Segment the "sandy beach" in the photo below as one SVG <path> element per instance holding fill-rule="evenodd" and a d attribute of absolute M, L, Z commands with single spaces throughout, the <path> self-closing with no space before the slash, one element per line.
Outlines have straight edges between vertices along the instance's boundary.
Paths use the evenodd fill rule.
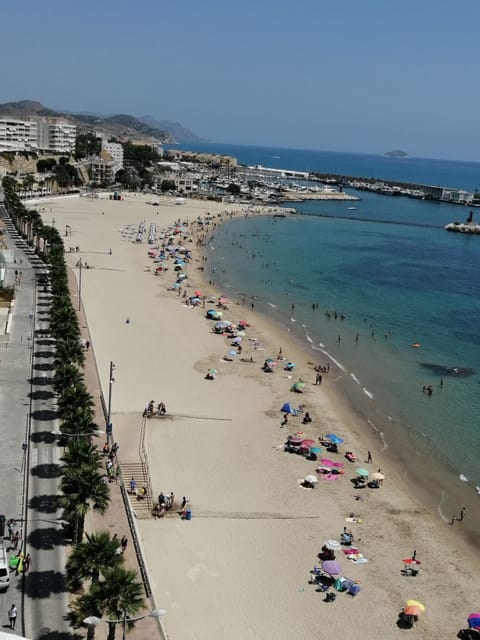
<path fill-rule="evenodd" d="M 241 356 L 233 356 L 231 363 L 222 357 L 232 348 L 226 337 L 212 334 L 212 322 L 205 318 L 205 309 L 189 307 L 170 286 L 174 282 L 173 261 L 166 273 L 155 277 L 147 243 L 135 243 L 135 232 L 140 222 L 155 223 L 158 232 L 178 219 L 191 222 L 208 211 L 216 217 L 228 208 L 224 204 L 189 201 L 182 207 L 169 202 L 153 207 L 144 196 L 127 194 L 124 200 L 66 198 L 42 203 L 38 207 L 46 222 L 71 233 L 65 237 L 66 261 L 79 278 L 78 259 L 89 266 L 81 270 L 81 294 L 104 394 L 108 394 L 109 361 L 115 362 L 115 381 L 112 392 L 112 418 L 120 462 L 134 460 L 144 406 L 152 399 L 166 403 L 168 419 L 147 421 L 146 441 L 154 494 L 175 492 L 177 505 L 184 495 L 191 501 L 192 519 L 186 522 L 173 511 L 166 518 L 136 520 L 157 606 L 167 610 L 164 623 L 169 639 L 306 638 L 354 637 L 358 639 L 397 638 L 408 632 L 424 639 L 454 638 L 470 612 L 478 610 L 480 558 L 455 533 L 455 528 L 444 524 L 416 500 L 411 487 L 335 393 L 326 374 L 320 387 L 313 384 L 315 375 L 307 353 L 253 309 L 229 300 L 224 318 L 249 321 Z M 308 582 L 324 540 L 339 539 L 345 525 L 353 531 L 356 546 L 368 562 L 354 563 L 340 550 L 336 552 L 342 575 L 357 581 L 361 591 L 354 597 L 339 591 L 331 604 Z M 339 455 L 326 456 L 344 464 L 344 474 L 330 481 L 320 479 L 312 491 L 298 483 L 321 464 L 283 451 L 288 434 L 314 439 L 332 431 L 344 439 Z M 201 256 L 195 246 L 198 234 L 193 234 L 194 259 L 187 267 L 188 296 L 198 288 L 207 296 L 222 293 L 204 281 Z M 427 609 L 410 632 L 397 627 L 397 617 L 407 599 L 420 600 Z M 379 489 L 354 490 L 351 481 L 359 465 L 374 473 L 381 468 L 387 479 Z M 280 407 L 288 400 L 295 408 L 302 402 L 313 418 L 312 424 L 302 425 L 301 417 L 292 417 L 282 429 Z M 276 358 L 280 345 L 285 358 L 298 364 L 294 372 L 286 372 L 280 360 L 271 375 L 260 370 L 265 357 Z M 421 563 L 417 577 L 401 575 L 402 561 L 415 551 Z M 306 383 L 303 394 L 291 393 L 290 386 L 300 376 Z M 358 464 L 350 464 L 342 455 L 349 449 L 358 456 Z M 218 372 L 215 380 L 205 380 L 205 372 L 213 366 Z M 361 523 L 345 522 L 352 512 L 360 516 Z M 253 337 L 264 347 L 255 350 Z M 366 464 L 368 449 L 374 460 Z"/>

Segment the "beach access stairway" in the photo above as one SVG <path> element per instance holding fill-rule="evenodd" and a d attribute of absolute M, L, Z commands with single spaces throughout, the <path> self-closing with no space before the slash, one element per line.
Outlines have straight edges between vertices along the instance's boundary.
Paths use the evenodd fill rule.
<path fill-rule="evenodd" d="M 142 462 L 121 462 L 122 480 L 129 499 L 131 508 L 137 518 L 148 518 L 152 517 L 153 507 L 153 502 L 151 482 L 147 465 Z M 137 489 L 146 486 L 146 496 L 139 500 L 135 494 L 130 493 L 130 481 L 134 478 Z"/>

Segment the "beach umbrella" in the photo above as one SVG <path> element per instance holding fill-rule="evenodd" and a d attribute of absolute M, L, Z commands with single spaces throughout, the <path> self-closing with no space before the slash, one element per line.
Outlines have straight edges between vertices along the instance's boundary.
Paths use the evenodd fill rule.
<path fill-rule="evenodd" d="M 288 441 L 291 445 L 295 446 L 299 446 L 301 444 L 302 440 L 302 438 L 294 436 L 289 436 Z"/>
<path fill-rule="evenodd" d="M 176 282 L 171 285 L 173 289 L 174 287 L 175 289 L 179 287 L 181 285 L 177 282 Z"/>
<path fill-rule="evenodd" d="M 195 296 L 200 297 L 201 297 L 202 294 L 200 290 L 196 290 L 194 293 Z"/>
<path fill-rule="evenodd" d="M 289 403 L 287 402 L 283 404 L 280 410 L 281 412 L 286 413 L 292 413 L 292 409 Z"/>
<path fill-rule="evenodd" d="M 425 611 L 425 606 L 421 603 L 415 600 L 407 600 L 403 609 L 403 613 L 407 615 L 415 616 L 419 615 Z"/>
<path fill-rule="evenodd" d="M 310 452 L 314 454 L 319 454 L 321 452 L 321 448 L 316 446 L 310 448 Z"/>
<path fill-rule="evenodd" d="M 208 373 L 213 375 L 217 373 L 217 370 L 214 368 L 210 368 L 208 372 Z"/>
<path fill-rule="evenodd" d="M 405 564 L 403 565 L 414 566 L 418 566 L 422 563 L 421 562 L 413 558 L 407 558 L 402 560 L 402 562 Z"/>
<path fill-rule="evenodd" d="M 306 482 L 310 484 L 316 484 L 318 481 L 317 477 L 312 475 L 307 475 L 304 480 Z"/>
<path fill-rule="evenodd" d="M 311 439 L 305 439 L 301 441 L 301 445 L 300 445 L 302 448 L 309 449 L 313 446 L 315 445 L 315 441 Z"/>
<path fill-rule="evenodd" d="M 232 342 L 235 344 L 240 344 L 242 341 L 242 337 L 238 336 L 234 338 Z"/>
<path fill-rule="evenodd" d="M 339 575 L 342 571 L 340 564 L 336 561 L 330 560 L 326 561 L 323 561 L 321 565 L 323 571 L 328 574 L 332 576 L 335 575 Z"/>
<path fill-rule="evenodd" d="M 369 476 L 369 471 L 363 468 L 357 468 L 356 471 L 357 476 L 361 477 L 365 477 L 365 478 Z"/>
<path fill-rule="evenodd" d="M 229 321 L 223 320 L 215 323 L 214 327 L 217 329 L 224 329 L 230 326 L 231 323 Z"/>
<path fill-rule="evenodd" d="M 244 320 L 240 320 L 238 324 L 240 326 L 244 327 L 248 327 L 249 325 L 249 323 L 248 322 Z"/>
<path fill-rule="evenodd" d="M 379 472 L 376 472 L 372 474 L 372 479 L 375 480 L 383 480 L 385 479 L 385 475 L 383 473 Z"/>
<path fill-rule="evenodd" d="M 480 630 L 480 613 L 472 613 L 468 616 L 467 621 L 470 629 L 471 628 Z"/>
<path fill-rule="evenodd" d="M 228 355 L 233 356 L 237 355 L 237 352 L 234 350 L 230 350 L 229 352 L 228 350 Z"/>
<path fill-rule="evenodd" d="M 237 337 L 245 337 L 246 333 L 243 331 L 237 331 L 236 334 Z"/>
<path fill-rule="evenodd" d="M 206 311 L 206 315 L 209 316 L 213 316 L 217 314 L 219 312 L 215 309 L 209 309 Z"/>
<path fill-rule="evenodd" d="M 331 441 L 333 445 L 334 444 L 340 444 L 344 442 L 344 440 L 340 437 L 335 434 L 327 434 L 325 437 Z"/>
<path fill-rule="evenodd" d="M 335 462 L 330 459 L 326 458 L 322 458 L 320 461 L 322 465 L 329 466 L 329 467 L 333 467 L 334 463 Z"/>
<path fill-rule="evenodd" d="M 328 549 L 334 551 L 338 550 L 341 548 L 341 544 L 339 541 L 332 539 L 328 539 L 330 540 L 325 541 L 323 546 L 324 546 Z"/>

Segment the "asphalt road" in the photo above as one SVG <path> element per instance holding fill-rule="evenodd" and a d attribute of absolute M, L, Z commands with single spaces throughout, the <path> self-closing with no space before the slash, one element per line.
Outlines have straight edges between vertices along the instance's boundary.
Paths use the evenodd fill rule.
<path fill-rule="evenodd" d="M 15 268 L 21 276 L 21 283 L 16 288 L 16 298 L 9 336 L 0 336 L 0 444 L 3 455 L 0 467 L 0 510 L 7 518 L 16 518 L 22 531 L 22 549 L 32 557 L 31 568 L 25 577 L 12 574 L 10 587 L 6 593 L 0 593 L 0 624 L 3 628 L 8 622 L 7 610 L 14 602 L 19 610 L 16 631 L 34 640 L 71 640 L 73 636 L 65 617 L 68 611 L 68 595 L 64 582 L 65 545 L 61 516 L 57 503 L 59 480 L 59 461 L 62 451 L 51 432 L 58 428 L 55 418 L 55 399 L 52 387 L 54 345 L 48 333 L 50 300 L 49 287 L 38 283 L 38 274 L 46 271 L 44 265 L 18 234 L 0 206 L 0 215 L 6 222 L 10 248 L 14 249 L 16 263 L 6 270 L 11 284 L 15 282 Z"/>

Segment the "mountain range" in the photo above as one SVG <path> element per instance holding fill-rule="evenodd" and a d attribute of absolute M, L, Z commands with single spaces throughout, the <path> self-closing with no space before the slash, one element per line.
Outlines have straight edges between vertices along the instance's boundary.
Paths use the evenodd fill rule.
<path fill-rule="evenodd" d="M 179 123 L 166 120 L 157 120 L 151 116 L 144 116 L 140 118 L 125 114 L 105 115 L 90 113 L 73 113 L 51 109 L 36 101 L 23 100 L 0 104 L 0 117 L 22 118 L 31 115 L 54 117 L 63 117 L 75 124 L 80 131 L 102 130 L 106 135 L 126 140 L 144 138 L 146 142 L 152 139 L 165 143 L 197 142 L 202 140 L 188 129 L 184 127 Z"/>

